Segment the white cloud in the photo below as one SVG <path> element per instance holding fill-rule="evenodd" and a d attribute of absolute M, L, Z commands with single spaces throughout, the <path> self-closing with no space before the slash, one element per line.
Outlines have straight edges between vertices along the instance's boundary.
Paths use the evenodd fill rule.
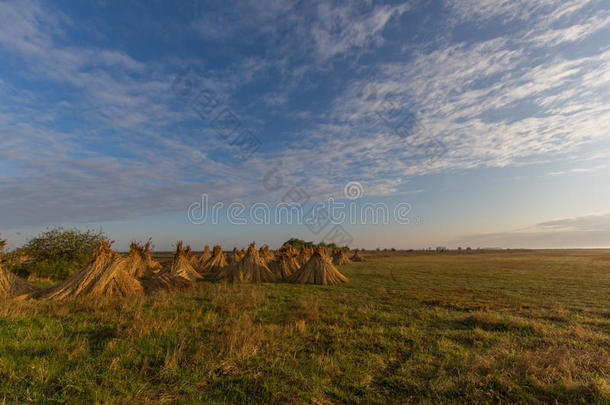
<path fill-rule="evenodd" d="M 583 168 L 585 167 L 571 169 L 573 172 L 582 173 L 586 173 L 593 172 L 609 168 L 610 166 L 606 164 L 601 164 L 603 165 L 592 166 L 594 167 L 589 167 Z"/>
<path fill-rule="evenodd" d="M 470 44 L 451 45 L 428 53 L 420 53 L 412 61 L 389 63 L 378 66 L 377 75 L 356 83 L 335 101 L 332 117 L 339 123 L 348 123 L 358 129 L 351 133 L 335 133 L 332 139 L 343 139 L 344 143 L 369 148 L 366 153 L 377 158 L 377 167 L 413 175 L 446 169 L 515 165 L 551 154 L 574 152 L 588 142 L 603 142 L 608 139 L 606 122 L 610 122 L 610 108 L 605 78 L 610 57 L 609 52 L 573 59 L 564 59 L 558 56 L 532 58 L 534 48 L 528 44 L 527 32 L 523 31 L 521 37 L 501 38 Z M 378 119 L 376 112 L 383 108 L 385 95 L 392 95 L 402 109 L 418 114 L 424 134 L 442 140 L 449 149 L 447 154 L 430 164 L 424 164 L 413 157 L 400 139 L 394 135 L 389 127 L 370 125 Z M 537 112 L 523 111 L 526 115 L 516 118 L 511 110 L 524 103 L 537 106 Z M 363 88 L 376 96 L 371 100 L 361 97 L 359 90 Z M 511 42 L 522 43 L 522 48 L 511 47 Z M 511 6 L 505 4 L 509 9 L 497 12 L 508 15 Z M 369 139 L 377 139 L 373 146 L 369 145 Z M 388 139 L 379 142 L 379 134 Z M 366 135 L 359 137 L 356 131 Z M 367 169 L 376 174 L 374 168 Z"/>
<path fill-rule="evenodd" d="M 366 14 L 362 15 L 355 3 L 348 3 L 343 6 L 332 6 L 328 3 L 320 3 L 317 7 L 317 18 L 311 29 L 311 33 L 316 46 L 317 56 L 323 60 L 345 53 L 355 48 L 362 48 L 383 42 L 382 32 L 389 20 L 394 16 L 399 16 L 409 10 L 410 6 L 406 3 L 395 6 L 378 6 Z"/>
<path fill-rule="evenodd" d="M 261 100 L 267 105 L 275 107 L 285 105 L 289 100 L 288 96 L 286 94 L 279 92 L 269 92 L 261 97 Z"/>
<path fill-rule="evenodd" d="M 530 38 L 532 42 L 538 46 L 548 47 L 566 43 L 579 41 L 610 26 L 610 12 L 603 16 L 596 16 L 581 24 L 572 25 L 566 28 L 547 30 Z"/>
<path fill-rule="evenodd" d="M 547 230 L 552 231 L 610 231 L 610 213 L 600 213 L 598 214 L 594 214 L 548 221 L 537 224 L 527 231 Z"/>
<path fill-rule="evenodd" d="M 183 209 L 204 190 L 213 189 L 216 198 L 265 199 L 278 200 L 282 195 L 265 192 L 260 181 L 274 163 L 281 160 L 285 184 L 302 184 L 313 197 L 340 193 L 346 180 L 362 181 L 369 195 L 394 194 L 411 176 L 476 167 L 519 165 L 578 150 L 584 144 L 608 140 L 610 50 L 576 56 L 548 51 L 548 47 L 582 41 L 608 27 L 608 15 L 577 17 L 584 3 L 549 1 L 539 2 L 489 1 L 451 2 L 452 24 L 487 23 L 493 20 L 528 22 L 513 35 L 475 42 L 452 43 L 442 40 L 436 49 L 424 48 L 403 59 L 401 54 L 372 66 L 378 75 L 352 82 L 344 92 L 339 92 L 329 109 L 319 114 L 305 108 L 285 114 L 309 124 L 274 145 L 266 145 L 246 165 L 237 168 L 211 157 L 216 150 L 230 155 L 231 147 L 216 137 L 203 121 L 194 131 L 183 123 L 197 118 L 185 102 L 178 107 L 168 84 L 176 66 L 193 65 L 195 73 L 207 64 L 205 60 L 176 60 L 142 63 L 122 50 L 61 45 L 65 27 L 74 23 L 69 18 L 35 3 L 0 3 L 0 46 L 27 62 L 21 74 L 28 78 L 44 78 L 82 93 L 79 102 L 51 103 L 37 95 L 0 83 L 0 91 L 19 111 L 0 110 L 0 132 L 2 136 L 1 157 L 12 162 L 21 178 L 0 178 L 5 204 L 15 213 L 31 211 L 10 219 L 11 224 L 83 218 L 94 212 L 114 218 Z M 218 18 L 200 14 L 192 27 L 211 40 L 233 39 L 247 33 L 258 39 L 263 34 L 264 55 L 239 58 L 221 70 L 206 70 L 199 84 L 215 91 L 224 102 L 242 86 L 264 76 L 283 75 L 259 99 L 271 106 L 286 106 L 293 90 L 317 85 L 305 82 L 308 71 L 329 72 L 334 60 L 354 58 L 385 43 L 384 31 L 411 9 L 407 4 L 375 6 L 365 3 L 345 3 L 335 8 L 319 2 L 312 10 L 295 10 L 295 2 L 273 1 L 266 8 L 254 3 L 242 3 L 233 14 Z M 399 104 L 417 115 L 415 134 L 441 141 L 448 149 L 442 154 L 419 143 L 404 142 L 377 114 L 387 94 L 393 94 Z M 82 118 L 87 123 L 70 131 L 58 130 L 48 123 L 61 116 Z M 357 91 L 367 82 L 376 89 L 377 99 L 365 100 Z M 132 156 L 107 158 L 102 147 L 131 152 Z M 36 201 L 48 201 L 46 213 L 36 212 Z M 533 108 L 537 111 L 514 112 L 520 108 Z"/>
<path fill-rule="evenodd" d="M 579 1 L 580 5 L 576 5 L 574 1 L 567 2 L 563 0 L 540 0 L 536 1 L 524 0 L 462 0 L 458 1 L 448 0 L 445 3 L 447 8 L 453 10 L 452 18 L 455 23 L 472 22 L 479 24 L 487 23 L 499 19 L 505 24 L 515 20 L 522 22 L 526 22 L 536 18 L 539 14 L 543 14 L 551 21 L 566 15 L 572 14 L 584 6 L 592 1 L 583 0 Z"/>
<path fill-rule="evenodd" d="M 516 248 L 610 248 L 610 213 L 601 213 L 548 221 L 539 223 L 526 229 L 504 232 L 473 235 L 465 235 L 447 243 L 452 246 L 493 247 Z"/>

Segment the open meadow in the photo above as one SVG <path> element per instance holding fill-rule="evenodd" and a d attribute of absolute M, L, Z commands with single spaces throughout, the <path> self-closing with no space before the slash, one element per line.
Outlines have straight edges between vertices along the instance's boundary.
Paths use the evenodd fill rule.
<path fill-rule="evenodd" d="M 0 311 L 0 403 L 34 402 L 163 403 L 203 402 L 212 403 L 396 403 L 509 402 L 610 403 L 610 251 L 576 250 L 572 251 L 530 251 L 419 253 L 367 252 L 368 261 L 340 266 L 340 271 L 350 279 L 348 283 L 332 286 L 279 283 L 239 284 L 200 281 L 194 289 L 125 299 L 3 302 Z"/>

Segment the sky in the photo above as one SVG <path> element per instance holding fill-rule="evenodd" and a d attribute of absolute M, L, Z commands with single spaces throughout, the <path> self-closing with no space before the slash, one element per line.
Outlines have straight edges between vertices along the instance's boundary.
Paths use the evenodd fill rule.
<path fill-rule="evenodd" d="M 227 249 L 254 241 L 276 247 L 291 237 L 348 244 L 360 248 L 490 247 L 531 248 L 610 247 L 610 3 L 600 0 L 465 0 L 393 2 L 272 0 L 206 2 L 0 1 L 0 234 L 13 248 L 50 226 L 101 230 L 115 240 L 116 249 L 125 249 L 130 241 L 151 239 L 158 250 L 170 250 L 180 238 L 196 247 L 219 242 Z M 385 207 L 391 220 L 378 223 L 358 215 L 355 221 L 275 221 L 259 223 L 252 210 L 263 205 L 274 216 L 280 203 L 302 204 L 304 209 L 319 201 L 342 203 L 361 215 L 367 206 Z M 202 221 L 204 201 L 221 205 L 219 221 Z M 232 203 L 245 207 L 246 222 L 227 218 Z"/>

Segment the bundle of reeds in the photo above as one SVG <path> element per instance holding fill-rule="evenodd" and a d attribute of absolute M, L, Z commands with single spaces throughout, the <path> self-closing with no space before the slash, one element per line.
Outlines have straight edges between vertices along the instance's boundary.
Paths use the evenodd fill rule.
<path fill-rule="evenodd" d="M 343 265 L 351 263 L 351 261 L 350 260 L 342 249 L 338 249 L 333 256 L 332 260 L 334 265 Z"/>
<path fill-rule="evenodd" d="M 62 299 L 83 296 L 93 296 L 97 297 L 112 296 L 130 296 L 144 293 L 144 286 L 134 275 L 137 271 L 134 267 L 139 260 L 134 260 L 133 256 L 122 257 L 111 249 L 109 242 L 102 240 L 93 260 L 83 269 L 76 273 L 60 284 L 43 291 L 38 295 L 42 298 L 53 299 Z"/>
<path fill-rule="evenodd" d="M 150 251 L 150 241 L 143 247 L 133 241 L 130 246 L 130 251 L 127 257 L 129 262 L 127 267 L 131 275 L 139 279 L 146 278 L 150 278 L 160 271 L 162 267 L 161 264 L 154 260 Z"/>
<path fill-rule="evenodd" d="M 205 245 L 203 251 L 200 255 L 197 256 L 197 255 L 193 258 L 192 263 L 193 267 L 201 274 L 205 272 L 204 268 L 209 259 L 213 256 L 212 255 L 210 251 L 209 245 Z"/>
<path fill-rule="evenodd" d="M 29 297 L 38 292 L 39 288 L 20 278 L 11 272 L 3 268 L 1 260 L 0 261 L 0 299 L 21 299 Z M 0 239 L 0 257 L 2 249 L 6 246 L 6 241 Z"/>
<path fill-rule="evenodd" d="M 213 249 L 212 257 L 207 261 L 203 267 L 203 271 L 207 273 L 216 273 L 228 266 L 227 260 L 221 247 L 216 244 Z"/>
<path fill-rule="evenodd" d="M 269 267 L 274 274 L 279 278 L 284 279 L 286 278 L 298 270 L 300 267 L 296 259 L 296 252 L 292 246 L 288 245 L 281 248 L 276 256 L 276 259 L 270 263 Z"/>
<path fill-rule="evenodd" d="M 150 239 L 145 245 L 143 255 L 145 264 L 149 269 L 148 273 L 157 274 L 163 270 L 163 266 L 158 261 L 153 258 L 152 254 L 151 245 Z"/>
<path fill-rule="evenodd" d="M 360 253 L 358 249 L 356 249 L 353 255 L 350 259 L 351 261 L 356 262 L 365 262 L 366 260 Z"/>
<path fill-rule="evenodd" d="M 294 283 L 307 284 L 332 285 L 346 282 L 347 278 L 336 269 L 326 251 L 323 247 L 319 246 L 316 251 L 302 268 L 291 275 L 286 280 Z"/>
<path fill-rule="evenodd" d="M 188 288 L 194 284 L 192 281 L 176 274 L 172 274 L 171 269 L 164 269 L 160 263 L 153 259 L 151 249 L 150 240 L 143 249 L 138 247 L 131 247 L 130 256 L 133 251 L 140 253 L 142 257 L 141 271 L 137 272 L 136 276 L 142 283 L 147 293 L 162 290 L 172 290 Z"/>
<path fill-rule="evenodd" d="M 230 254 L 227 261 L 228 263 L 228 265 L 233 265 L 237 263 L 241 260 L 242 257 L 238 248 L 236 247 L 235 246 L 231 255 Z"/>
<path fill-rule="evenodd" d="M 269 263 L 275 259 L 275 254 L 270 249 L 268 245 L 264 245 L 260 248 L 259 252 L 259 256 L 265 263 Z"/>
<path fill-rule="evenodd" d="M 226 280 L 232 282 L 268 282 L 273 281 L 277 278 L 260 256 L 253 242 L 248 248 L 246 255 L 237 263 L 226 268 L 219 272 L 217 278 L 221 280 Z"/>
<path fill-rule="evenodd" d="M 183 241 L 178 241 L 177 246 L 170 269 L 170 273 L 174 275 L 179 276 L 187 280 L 191 281 L 195 281 L 204 278 L 193 267 L 187 255 L 187 253 L 183 247 Z"/>
<path fill-rule="evenodd" d="M 308 262 L 310 258 L 313 253 L 313 250 L 305 246 L 302 246 L 299 253 L 297 260 L 299 264 L 300 267 L 302 267 Z"/>

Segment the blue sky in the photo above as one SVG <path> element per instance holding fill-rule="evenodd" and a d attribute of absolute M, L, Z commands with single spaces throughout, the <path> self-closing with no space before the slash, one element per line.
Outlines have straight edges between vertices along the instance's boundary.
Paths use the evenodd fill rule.
<path fill-rule="evenodd" d="M 158 249 L 169 249 L 179 237 L 196 246 L 206 243 L 243 246 L 252 240 L 274 246 L 293 236 L 313 241 L 327 238 L 327 230 L 316 233 L 304 225 L 192 224 L 187 219 L 188 207 L 207 193 L 211 201 L 277 204 L 295 186 L 305 190 L 312 200 L 343 199 L 347 182 L 360 182 L 365 194 L 357 203 L 411 204 L 409 224 L 343 224 L 354 246 L 416 248 L 431 246 L 576 247 L 610 247 L 610 5 L 602 0 L 350 2 L 278 1 L 178 2 L 54 2 L 0 1 L 0 232 L 14 247 L 49 225 L 104 229 L 123 250 L 130 240 L 152 239 Z M 263 179 L 279 179 L 272 188 Z"/>

